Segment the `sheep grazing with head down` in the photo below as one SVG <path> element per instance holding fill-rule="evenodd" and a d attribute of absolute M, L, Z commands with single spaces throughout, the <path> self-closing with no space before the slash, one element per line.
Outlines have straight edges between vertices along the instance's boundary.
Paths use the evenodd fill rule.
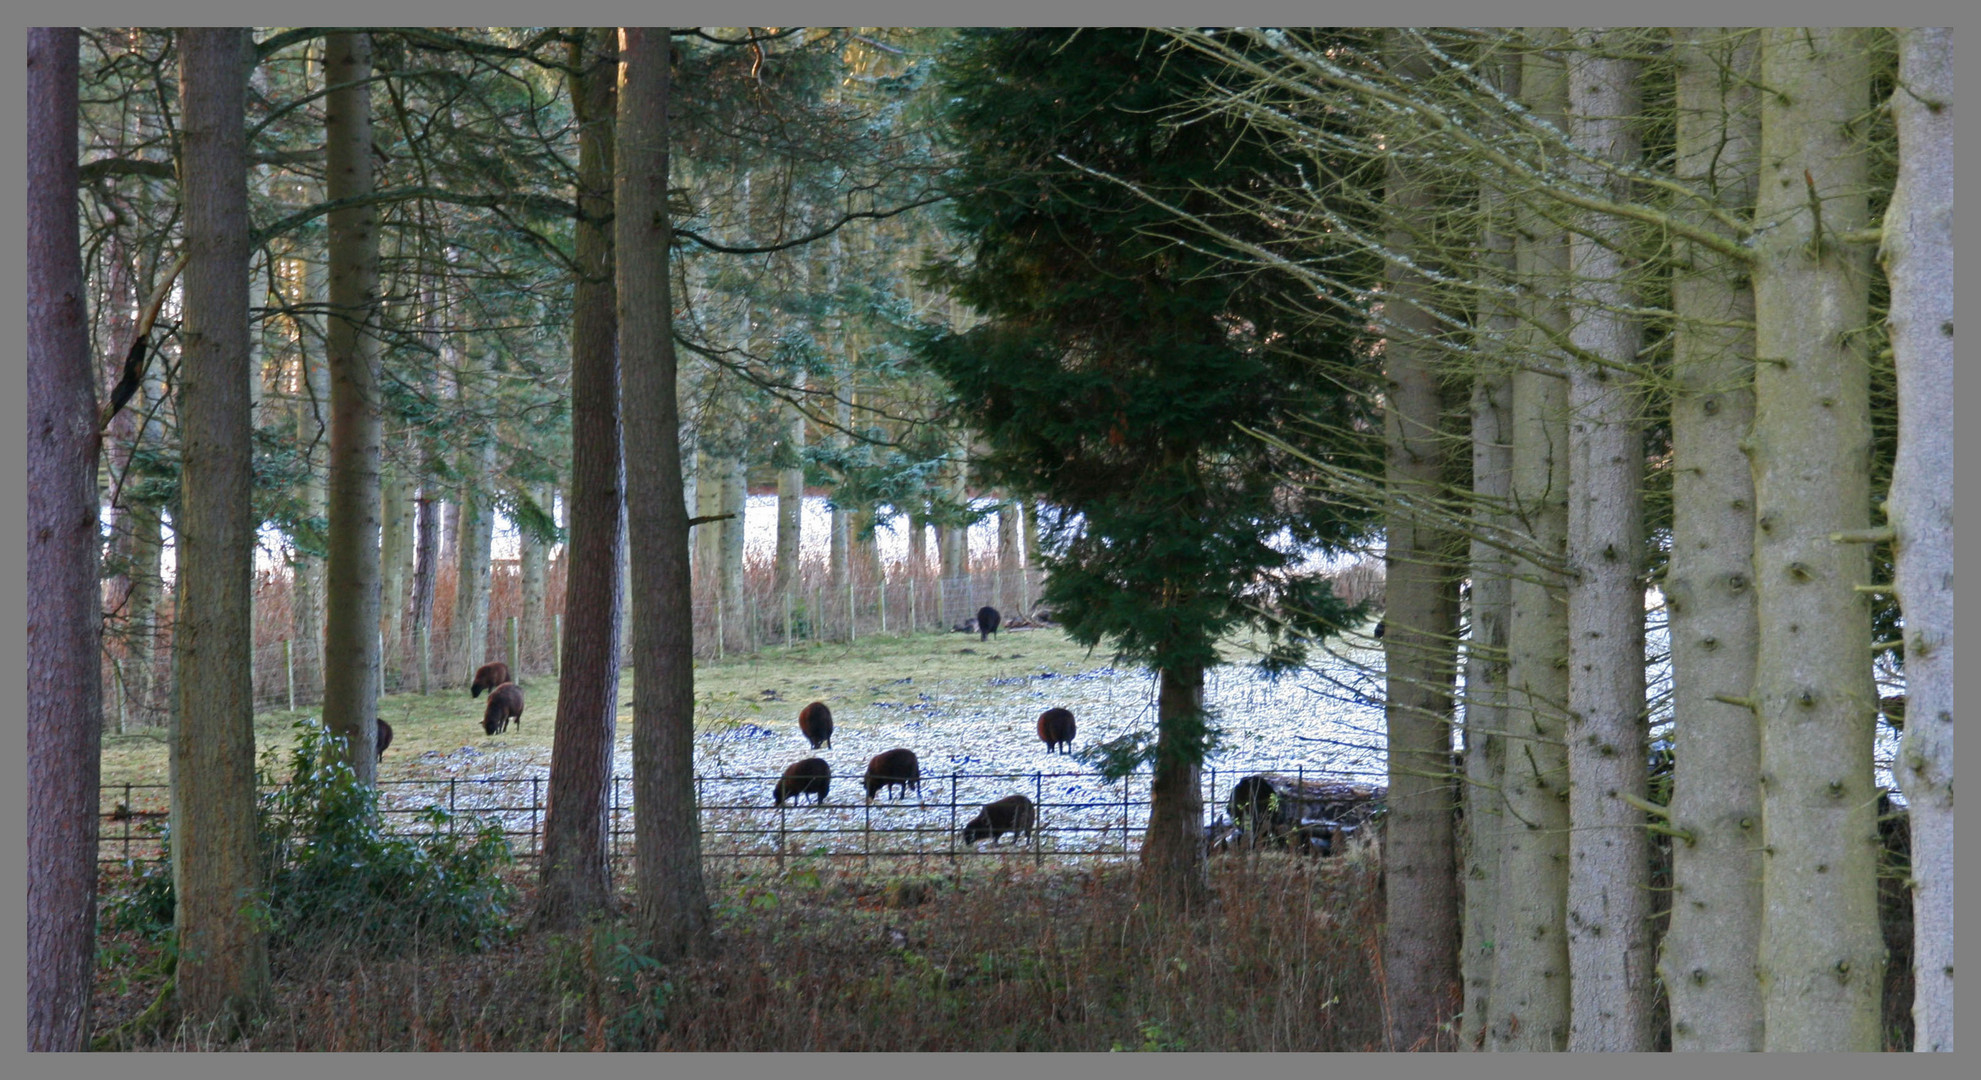
<path fill-rule="evenodd" d="M 492 690 L 482 725 L 486 734 L 492 736 L 506 730 L 511 720 L 515 721 L 520 733 L 520 718 L 525 704 L 520 688 L 512 682 L 504 682 Z"/>
<path fill-rule="evenodd" d="M 511 671 L 504 662 L 492 662 L 478 668 L 471 686 L 471 697 L 478 698 L 483 690 L 493 690 L 501 685 L 512 681 Z"/>
<path fill-rule="evenodd" d="M 1047 746 L 1049 753 L 1062 746 L 1068 755 L 1077 729 L 1073 712 L 1062 707 L 1047 709 L 1037 720 L 1037 732 L 1039 737 Z"/>
<path fill-rule="evenodd" d="M 813 749 L 830 748 L 830 742 L 833 729 L 833 718 L 830 710 L 823 702 L 815 701 L 802 708 L 798 718 L 798 724 L 802 734 L 807 738 Z"/>
<path fill-rule="evenodd" d="M 774 804 L 781 808 L 787 799 L 796 802 L 799 797 L 806 794 L 815 795 L 815 805 L 821 805 L 829 790 L 831 770 L 828 762 L 821 758 L 811 757 L 794 763 L 785 770 L 773 788 Z"/>
<path fill-rule="evenodd" d="M 961 835 L 964 844 L 972 844 L 988 838 L 994 845 L 1005 832 L 1012 833 L 1015 842 L 1020 836 L 1031 837 L 1036 819 L 1036 808 L 1030 799 L 1019 793 L 985 805 L 977 816 L 963 827 Z"/>
<path fill-rule="evenodd" d="M 897 797 L 904 797 L 910 788 L 920 793 L 919 759 L 913 752 L 904 748 L 896 748 L 882 753 L 871 759 L 864 778 L 865 797 L 870 803 L 882 788 L 898 788 Z"/>

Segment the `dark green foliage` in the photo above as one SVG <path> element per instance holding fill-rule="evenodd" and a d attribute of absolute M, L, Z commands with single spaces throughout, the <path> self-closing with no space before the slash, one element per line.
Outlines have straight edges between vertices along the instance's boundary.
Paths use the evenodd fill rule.
<path fill-rule="evenodd" d="M 278 786 L 275 753 L 263 762 L 260 780 L 265 790 L 258 805 L 261 856 L 264 861 L 263 905 L 275 945 L 353 948 L 376 952 L 419 942 L 471 950 L 490 946 L 504 933 L 514 890 L 499 874 L 513 859 L 499 826 L 492 823 L 471 831 L 459 829 L 447 811 L 432 806 L 415 817 L 416 834 L 397 834 L 382 827 L 376 790 L 360 785 L 319 719 L 306 717 L 298 721 L 287 781 Z M 156 938 L 172 931 L 174 903 L 168 836 L 164 858 L 136 875 L 132 889 L 108 903 L 105 928 L 137 931 Z"/>
<path fill-rule="evenodd" d="M 1362 322 L 1345 319 L 1286 274 L 1234 267 L 1207 240 L 1128 188 L 1077 169 L 1060 156 L 1139 185 L 1165 200 L 1247 236 L 1260 230 L 1254 220 L 1220 212 L 1220 196 L 1299 181 L 1261 135 L 1218 116 L 1185 116 L 1188 100 L 1223 73 L 1219 66 L 1140 31 L 991 30 L 965 33 L 941 72 L 963 161 L 952 179 L 954 223 L 970 251 L 929 271 L 989 320 L 965 333 L 932 337 L 921 348 L 925 360 L 952 388 L 954 409 L 989 445 L 980 470 L 985 481 L 1058 508 L 1042 520 L 1049 578 L 1044 599 L 1076 641 L 1111 641 L 1123 656 L 1174 671 L 1215 665 L 1218 638 L 1240 622 L 1254 621 L 1273 635 L 1268 667 L 1297 665 L 1309 643 L 1359 614 L 1333 596 L 1300 552 L 1339 550 L 1372 527 L 1367 511 L 1334 498 L 1303 459 L 1241 430 L 1239 425 L 1290 439 L 1314 459 L 1380 474 L 1382 433 L 1368 405 L 1374 369 Z"/>

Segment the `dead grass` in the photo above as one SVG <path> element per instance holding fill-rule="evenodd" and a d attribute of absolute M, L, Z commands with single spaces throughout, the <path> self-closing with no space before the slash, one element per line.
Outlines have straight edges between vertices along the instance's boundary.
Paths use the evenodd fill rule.
<path fill-rule="evenodd" d="M 868 875 L 824 864 L 712 880 L 717 933 L 709 955 L 663 967 L 645 962 L 623 920 L 571 935 L 520 935 L 479 956 L 413 948 L 395 957 L 279 956 L 273 1009 L 253 1034 L 230 1043 L 186 1031 L 144 1037 L 133 1049 L 364 1050 L 1014 1051 L 1019 1050 L 1380 1050 L 1382 998 L 1374 976 L 1383 901 L 1374 856 L 1319 860 L 1263 855 L 1214 861 L 1210 910 L 1186 917 L 1158 911 L 1138 902 L 1131 866 L 1042 871 L 1008 867 L 961 874 Z M 104 965 L 96 1001 L 100 1027 L 134 1014 L 161 983 Z"/>

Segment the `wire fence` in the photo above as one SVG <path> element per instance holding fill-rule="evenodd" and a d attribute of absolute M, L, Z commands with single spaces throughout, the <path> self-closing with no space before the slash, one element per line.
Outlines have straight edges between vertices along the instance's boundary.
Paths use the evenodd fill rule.
<path fill-rule="evenodd" d="M 774 775 L 696 776 L 703 860 L 737 865 L 823 856 L 864 861 L 980 857 L 1044 860 L 1128 858 L 1137 855 L 1148 823 L 1150 774 L 1141 771 L 1111 782 L 1091 771 L 977 772 L 924 773 L 918 790 L 903 797 L 863 798 L 857 777 L 835 778 L 835 789 L 821 805 L 793 800 L 773 806 Z M 381 817 L 387 828 L 408 835 L 432 835 L 417 824 L 418 816 L 434 806 L 449 812 L 449 828 L 460 833 L 496 824 L 520 862 L 534 862 L 541 852 L 547 781 L 544 777 L 449 777 L 380 781 Z M 136 864 L 162 859 L 159 828 L 169 815 L 169 785 L 126 783 L 103 786 L 98 862 Z M 1206 837 L 1227 823 L 1232 787 L 1250 775 L 1271 774 L 1292 778 L 1299 784 L 1346 780 L 1348 775 L 1299 766 L 1283 770 L 1206 765 L 1201 777 Z M 986 804 L 1017 793 L 1033 802 L 1037 818 L 1029 836 L 965 843 L 961 832 Z M 618 775 L 611 780 L 609 822 L 613 860 L 628 864 L 633 856 L 632 778 Z"/>

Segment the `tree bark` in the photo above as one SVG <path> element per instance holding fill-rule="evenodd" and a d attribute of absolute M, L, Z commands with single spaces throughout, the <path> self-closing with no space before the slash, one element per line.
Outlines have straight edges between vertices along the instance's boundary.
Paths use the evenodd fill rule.
<path fill-rule="evenodd" d="M 739 454 L 727 459 L 721 487 L 721 512 L 731 516 L 719 523 L 721 561 L 720 566 L 720 596 L 724 648 L 731 653 L 747 651 L 749 643 L 749 617 L 745 597 L 745 514 L 747 506 L 747 464 Z"/>
<path fill-rule="evenodd" d="M 1567 385 L 1560 377 L 1523 367 L 1513 375 L 1512 500 L 1523 551 L 1516 564 L 1509 626 L 1508 725 L 1505 765 L 1506 816 L 1500 876 L 1503 882 L 1489 1019 L 1489 1049 L 1505 1051 L 1565 1049 L 1569 1026 L 1568 963 L 1565 923 L 1568 853 L 1567 767 L 1564 743 L 1568 652 L 1565 585 L 1561 569 L 1567 529 Z M 1559 361 L 1550 338 L 1566 331 L 1567 315 L 1557 296 L 1567 283 L 1566 233 L 1528 205 L 1521 213 L 1516 250 L 1523 325 L 1515 351 Z M 1564 65 L 1542 50 L 1561 45 L 1557 32 L 1536 32 L 1522 61 L 1521 100 L 1540 118 L 1560 126 L 1567 107 Z"/>
<path fill-rule="evenodd" d="M 321 446 L 327 440 L 331 391 L 325 362 L 311 360 L 311 351 L 323 337 L 313 315 L 298 318 L 296 396 L 291 402 L 295 439 L 306 451 L 307 468 L 299 500 L 307 517 L 320 520 L 327 516 L 327 494 L 321 464 L 325 461 Z M 292 560 L 291 633 L 298 705 L 320 704 L 324 687 L 323 638 L 324 628 L 325 558 L 295 545 Z M 304 298 L 309 306 L 327 302 L 325 266 L 309 253 L 297 253 L 303 264 Z M 260 372 L 259 357 L 250 358 L 251 372 Z M 251 347 L 259 341 L 259 335 L 251 336 Z M 261 385 L 257 373 L 250 385 Z"/>
<path fill-rule="evenodd" d="M 448 680 L 458 689 L 467 689 L 477 668 L 488 661 L 489 612 L 492 585 L 491 563 L 494 514 L 492 491 L 495 480 L 495 444 L 490 434 L 479 445 L 463 451 L 463 486 L 459 494 L 456 588 L 450 632 L 451 668 Z"/>
<path fill-rule="evenodd" d="M 1459 912 L 1452 873 L 1454 845 L 1450 776 L 1453 645 L 1456 637 L 1455 568 L 1449 564 L 1453 538 L 1413 508 L 1433 501 L 1442 493 L 1451 454 L 1441 427 L 1445 407 L 1435 360 L 1437 320 L 1424 306 L 1429 283 L 1405 262 L 1393 261 L 1386 268 L 1384 312 L 1386 487 L 1386 616 L 1385 659 L 1388 790 L 1385 833 L 1386 923 L 1383 950 L 1390 1050 L 1424 1048 L 1457 1009 Z M 1419 248 L 1415 226 L 1435 215 L 1435 198 L 1426 181 L 1393 157 L 1388 164 L 1386 204 L 1393 226 L 1387 239 L 1390 251 L 1409 252 Z M 1398 52 L 1401 35 L 1389 35 L 1391 69 L 1420 79 L 1429 68 L 1421 52 Z"/>
<path fill-rule="evenodd" d="M 1643 336 L 1637 319 L 1626 313 L 1639 303 L 1624 249 L 1629 240 L 1619 218 L 1586 212 L 1570 240 L 1571 343 L 1583 353 L 1569 368 L 1569 493 L 1568 528 L 1570 653 L 1568 743 L 1571 833 L 1567 911 L 1572 1051 L 1648 1052 L 1653 1046 L 1648 834 L 1641 805 L 1647 796 L 1644 647 L 1642 403 L 1632 375 Z M 1634 41 L 1623 32 L 1584 28 L 1572 32 L 1576 47 L 1569 60 L 1569 137 L 1589 158 L 1573 158 L 1566 167 L 1585 184 L 1622 203 L 1630 198 L 1629 183 L 1612 170 L 1636 167 L 1640 155 L 1638 61 L 1621 58 Z"/>
<path fill-rule="evenodd" d="M 633 567 L 641 617 L 634 625 L 634 781 L 638 920 L 641 936 L 655 956 L 668 960 L 700 951 L 707 939 L 711 920 L 703 881 L 693 762 L 694 673 L 687 523 L 684 512 L 668 266 L 672 230 L 666 203 L 668 168 L 668 34 L 665 29 L 620 28 L 619 150 L 614 185 L 620 341 L 626 402 L 645 422 L 630 426 L 627 443 L 629 498 L 633 539 L 640 549 Z"/>
<path fill-rule="evenodd" d="M 338 209 L 329 213 L 329 314 L 326 360 L 331 385 L 323 720 L 327 729 L 345 739 L 344 754 L 361 784 L 376 784 L 376 715 L 381 688 L 380 627 L 380 468 L 383 432 L 379 381 L 380 349 L 372 328 L 378 309 L 378 229 L 376 208 L 368 206 Z M 326 197 L 333 202 L 368 195 L 374 190 L 370 109 L 371 41 L 368 33 L 327 34 L 324 62 L 326 86 Z"/>
<path fill-rule="evenodd" d="M 173 794 L 171 828 L 177 940 L 176 995 L 183 1016 L 232 1028 L 262 1008 L 270 991 L 266 931 L 252 901 L 262 885 L 256 841 L 251 619 L 254 524 L 252 511 L 248 327 L 249 220 L 247 211 L 245 93 L 251 55 L 247 30 L 189 28 L 180 31 L 183 198 L 187 250 L 178 410 L 182 447 L 180 508 L 175 520 L 177 579 L 175 710 L 170 762 Z"/>
<path fill-rule="evenodd" d="M 1870 252 L 1835 238 L 1867 224 L 1868 157 L 1859 126 L 1870 103 L 1870 42 L 1865 31 L 1798 28 L 1765 30 L 1761 52 L 1762 118 L 1754 276 L 1757 326 L 1753 467 L 1756 496 L 1755 576 L 1758 635 L 1755 686 L 1762 745 L 1763 922 L 1759 961 L 1767 1050 L 1825 1051 L 1878 1050 L 1884 957 L 1875 892 L 1877 837 L 1872 751 L 1878 701 L 1872 679 L 1868 598 L 1855 587 L 1870 584 L 1867 545 L 1832 541 L 1831 533 L 1862 531 L 1868 522 L 1871 439 L 1866 338 Z"/>
<path fill-rule="evenodd" d="M 1206 878 L 1201 781 L 1201 739 L 1194 734 L 1199 728 L 1203 706 L 1203 669 L 1191 665 L 1158 670 L 1158 739 L 1151 783 L 1149 820 L 1140 855 L 1142 893 L 1169 914 L 1178 914 L 1201 908 L 1209 896 Z"/>
<path fill-rule="evenodd" d="M 622 518 L 626 511 L 623 482 L 614 252 L 608 220 L 613 210 L 616 44 L 610 29 L 591 29 L 572 49 L 571 91 L 580 124 L 579 220 L 572 334 L 572 467 L 567 508 L 568 544 L 564 642 L 535 925 L 546 928 L 569 928 L 613 907 L 610 858 L 609 799 L 620 668 Z"/>
<path fill-rule="evenodd" d="M 522 670 L 532 675 L 546 670 L 550 633 L 546 607 L 549 542 L 539 539 L 527 530 L 522 530 L 519 540 L 520 614 L 519 625 L 519 647 Z M 549 516 L 553 511 L 553 486 L 545 485 L 529 493 L 532 500 Z"/>
<path fill-rule="evenodd" d="M 1489 298 L 1481 317 L 1480 366 L 1473 371 L 1471 391 L 1471 442 L 1473 489 L 1478 526 L 1470 543 L 1470 632 L 1465 651 L 1465 774 L 1461 980 L 1464 990 L 1460 1048 L 1483 1049 L 1492 993 L 1493 952 L 1502 886 L 1499 874 L 1503 844 L 1508 625 L 1511 617 L 1512 557 L 1501 544 L 1515 524 L 1509 512 L 1512 459 L 1512 367 L 1503 361 L 1505 343 L 1517 332 L 1518 316 L 1507 301 Z M 1479 193 L 1487 229 L 1480 246 L 1487 279 L 1481 294 L 1492 298 L 1515 281 L 1514 239 L 1508 196 L 1485 183 Z M 1485 73 L 1504 92 L 1516 92 L 1517 66 L 1500 62 Z"/>
<path fill-rule="evenodd" d="M 386 465 L 381 472 L 380 514 L 381 518 L 380 560 L 381 574 L 379 624 L 383 653 L 380 659 L 381 693 L 406 688 L 406 651 L 404 641 L 409 580 L 412 572 L 414 550 L 412 539 L 415 504 L 413 480 L 403 463 Z"/>
<path fill-rule="evenodd" d="M 1763 1037 L 1759 982 L 1754 977 L 1761 923 L 1760 746 L 1756 716 L 1749 705 L 1757 640 L 1753 587 L 1754 481 L 1742 446 L 1753 422 L 1753 295 L 1744 266 L 1696 244 L 1682 241 L 1672 287 L 1674 313 L 1672 546 L 1664 588 L 1670 625 L 1675 752 L 1671 824 L 1688 838 L 1673 848 L 1673 890 L 1669 928 L 1663 940 L 1660 973 L 1670 1001 L 1673 1048 L 1680 1051 L 1758 1051 Z M 1677 172 L 1697 193 L 1735 214 L 1751 214 L 1759 161 L 1758 37 L 1734 28 L 1688 28 L 1674 31 L 1677 72 Z M 1712 228 L 1710 214 L 1694 213 L 1698 226 Z"/>
<path fill-rule="evenodd" d="M 998 606 L 1004 613 L 1015 614 L 1019 612 L 1021 605 L 1023 563 L 1022 556 L 1022 504 L 1014 500 L 1008 500 L 1000 507 L 998 521 L 1000 584 Z"/>
<path fill-rule="evenodd" d="M 803 502 L 805 488 L 802 454 L 806 441 L 806 422 L 803 413 L 792 407 L 787 407 L 789 416 L 784 451 L 786 465 L 778 471 L 778 515 L 774 594 L 781 611 L 786 601 L 796 602 L 801 569 Z"/>
<path fill-rule="evenodd" d="M 1905 623 L 1906 730 L 1895 772 L 1908 801 L 1914 917 L 1914 1049 L 1947 1052 L 1954 1050 L 1953 983 L 1953 570 L 1953 143 L 1951 30 L 1943 27 L 1899 31 L 1899 88 L 1892 99 L 1899 140 L 1899 174 L 1884 222 L 1884 259 L 1891 286 L 1890 324 L 1898 379 L 1899 451 L 1887 509 L 1895 535 L 1896 583 Z"/>
<path fill-rule="evenodd" d="M 28 558 L 30 566 L 27 627 L 28 725 L 28 834 L 27 1031 L 31 1051 L 81 1051 L 87 1046 L 95 953 L 98 809 L 102 723 L 96 472 L 99 450 L 93 365 L 84 308 L 84 278 L 77 236 L 79 33 L 76 28 L 31 28 L 28 33 L 28 485 Z"/>

